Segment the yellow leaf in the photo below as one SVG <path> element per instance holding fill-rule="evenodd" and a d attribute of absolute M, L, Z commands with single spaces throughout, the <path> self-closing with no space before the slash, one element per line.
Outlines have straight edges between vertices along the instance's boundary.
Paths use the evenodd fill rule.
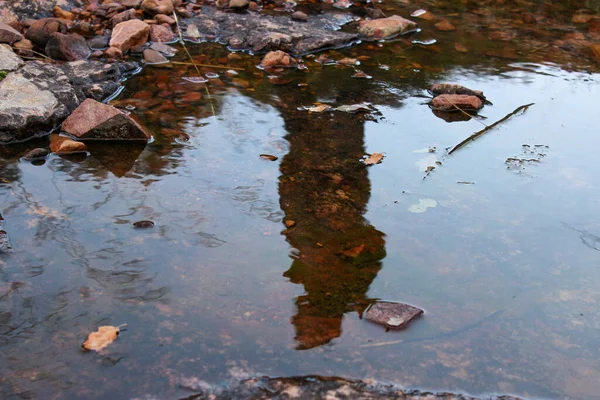
<path fill-rule="evenodd" d="M 120 332 L 120 328 L 127 324 L 124 324 L 117 327 L 111 326 L 100 326 L 96 332 L 90 333 L 86 341 L 82 343 L 82 347 L 88 350 L 100 351 L 105 348 L 115 340 Z"/>

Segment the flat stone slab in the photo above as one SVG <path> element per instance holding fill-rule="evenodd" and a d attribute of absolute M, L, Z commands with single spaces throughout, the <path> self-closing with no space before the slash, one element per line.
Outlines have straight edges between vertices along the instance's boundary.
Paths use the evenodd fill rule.
<path fill-rule="evenodd" d="M 424 311 L 416 307 L 407 304 L 391 302 L 375 302 L 365 311 L 365 318 L 370 321 L 387 327 L 391 329 L 402 329 L 412 320 L 424 312 Z"/>
<path fill-rule="evenodd" d="M 10 49 L 0 44 L 0 71 L 13 71 L 19 68 L 24 65 L 24 61 Z"/>
<path fill-rule="evenodd" d="M 203 39 L 216 41 L 224 43 L 237 50 L 249 50 L 255 53 L 282 50 L 297 55 L 304 54 L 327 48 L 333 48 L 347 46 L 358 40 L 357 34 L 343 32 L 335 30 L 354 19 L 346 13 L 337 13 L 333 12 L 310 16 L 306 22 L 292 21 L 289 16 L 269 16 L 250 13 L 237 13 L 223 12 L 210 7 L 204 7 L 201 14 L 189 19 L 187 33 L 196 32 L 196 39 Z"/>

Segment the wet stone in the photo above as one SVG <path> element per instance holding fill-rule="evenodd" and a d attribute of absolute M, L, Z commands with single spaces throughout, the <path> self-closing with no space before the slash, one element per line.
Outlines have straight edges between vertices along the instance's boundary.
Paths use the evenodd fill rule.
<path fill-rule="evenodd" d="M 376 302 L 369 307 L 365 313 L 365 318 L 370 321 L 387 327 L 391 329 L 402 329 L 413 319 L 423 313 L 423 310 L 407 304 L 391 302 Z"/>
<path fill-rule="evenodd" d="M 154 222 L 149 220 L 141 220 L 143 221 L 138 221 L 133 223 L 132 226 L 137 229 L 148 229 L 154 227 Z"/>
<path fill-rule="evenodd" d="M 31 161 L 42 159 L 46 157 L 49 153 L 50 152 L 46 149 L 42 148 L 36 148 L 26 153 L 23 157 L 24 160 Z"/>
<path fill-rule="evenodd" d="M 443 94 L 434 98 L 431 103 L 432 108 L 439 111 L 457 111 L 461 110 L 474 111 L 481 109 L 483 107 L 483 103 L 480 98 L 476 97 L 477 96 L 463 95 Z"/>
<path fill-rule="evenodd" d="M 164 55 L 157 51 L 150 49 L 145 49 L 143 52 L 144 61 L 148 64 L 160 64 L 168 62 L 167 58 Z"/>

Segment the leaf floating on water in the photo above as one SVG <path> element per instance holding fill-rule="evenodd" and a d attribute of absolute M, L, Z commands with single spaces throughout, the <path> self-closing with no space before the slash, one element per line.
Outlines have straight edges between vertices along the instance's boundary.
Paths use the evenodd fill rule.
<path fill-rule="evenodd" d="M 413 17 L 418 17 L 426 13 L 427 13 L 427 11 L 423 9 L 419 9 L 409 14 Z"/>
<path fill-rule="evenodd" d="M 201 77 L 182 77 L 183 80 L 193 83 L 197 83 L 199 83 L 197 84 L 209 82 L 208 81 L 206 78 L 199 76 Z"/>
<path fill-rule="evenodd" d="M 366 165 L 373 165 L 381 163 L 384 157 L 384 153 L 373 153 L 368 156 L 361 161 Z"/>
<path fill-rule="evenodd" d="M 408 210 L 409 212 L 414 213 L 422 213 L 426 212 L 428 208 L 434 208 L 437 206 L 437 202 L 435 200 L 431 199 L 419 199 L 419 203 L 411 205 Z"/>
<path fill-rule="evenodd" d="M 355 58 L 343 58 L 338 61 L 338 64 L 345 65 L 358 65 L 361 63 Z"/>
<path fill-rule="evenodd" d="M 412 44 L 417 44 L 424 45 L 426 46 L 435 44 L 438 41 L 435 39 L 430 39 L 426 40 L 414 40 L 413 39 Z"/>
<path fill-rule="evenodd" d="M 351 113 L 364 112 L 369 112 L 374 110 L 371 107 L 366 104 L 355 104 L 353 105 L 343 105 L 336 108 L 335 110 L 343 112 Z"/>
<path fill-rule="evenodd" d="M 90 333 L 86 341 L 83 342 L 82 347 L 88 350 L 100 351 L 105 348 L 113 342 L 117 337 L 120 331 L 121 326 L 122 327 L 127 325 L 123 324 L 116 327 L 114 326 L 100 326 L 96 332 Z"/>
<path fill-rule="evenodd" d="M 279 158 L 278 157 L 273 155 L 267 154 L 261 154 L 258 156 L 262 159 L 270 161 L 275 161 Z"/>
<path fill-rule="evenodd" d="M 366 79 L 370 79 L 373 77 L 367 74 L 362 71 L 357 71 L 356 73 L 352 75 L 352 78 L 359 78 Z"/>
<path fill-rule="evenodd" d="M 331 108 L 331 106 L 325 104 L 322 104 L 311 107 L 309 107 L 306 109 L 310 112 L 315 113 L 320 113 L 327 110 Z"/>

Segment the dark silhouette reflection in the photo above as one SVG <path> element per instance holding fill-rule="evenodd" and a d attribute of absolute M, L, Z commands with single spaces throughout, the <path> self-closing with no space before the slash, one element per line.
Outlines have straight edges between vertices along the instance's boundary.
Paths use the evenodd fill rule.
<path fill-rule="evenodd" d="M 87 145 L 89 151 L 104 167 L 110 171 L 117 177 L 122 177 L 132 169 L 146 145 L 145 143 L 125 142 L 99 142 L 89 142 Z"/>
<path fill-rule="evenodd" d="M 370 185 L 367 168 L 358 161 L 364 154 L 364 130 L 362 116 L 337 114 L 333 120 L 326 114 L 308 116 L 304 114 L 284 115 L 291 151 L 282 159 L 279 190 L 281 207 L 289 224 L 294 221 L 294 225 L 285 231 L 288 242 L 297 250 L 291 267 L 283 274 L 294 283 L 304 285 L 306 294 L 296 298 L 297 312 L 292 318 L 299 349 L 310 349 L 324 344 L 341 335 L 341 324 L 344 313 L 354 311 L 361 313 L 369 303 L 367 292 L 381 267 L 381 260 L 386 256 L 384 234 L 373 227 L 363 217 L 370 194 Z"/>

